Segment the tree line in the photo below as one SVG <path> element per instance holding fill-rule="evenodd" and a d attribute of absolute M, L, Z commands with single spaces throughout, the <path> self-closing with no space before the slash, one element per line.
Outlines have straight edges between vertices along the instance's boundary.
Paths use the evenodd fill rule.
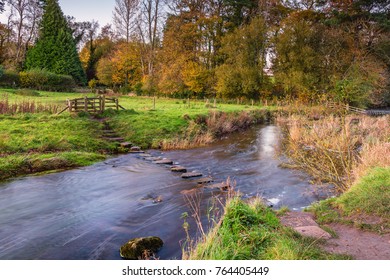
<path fill-rule="evenodd" d="M 368 105 L 382 106 L 390 104 L 390 4 L 388 0 L 208 0 L 115 0 L 112 24 L 100 27 L 97 22 L 76 22 L 74 18 L 63 15 L 57 0 L 0 0 L 0 11 L 6 3 L 8 22 L 0 25 L 0 63 L 6 69 L 17 71 L 36 69 L 45 69 L 53 72 L 72 76 L 78 84 L 89 82 L 90 87 L 107 86 L 124 93 L 153 94 L 180 97 L 218 97 L 228 99 L 264 100 L 269 99 L 298 100 L 302 102 L 322 102 L 326 100 L 333 100 L 361 106 Z"/>

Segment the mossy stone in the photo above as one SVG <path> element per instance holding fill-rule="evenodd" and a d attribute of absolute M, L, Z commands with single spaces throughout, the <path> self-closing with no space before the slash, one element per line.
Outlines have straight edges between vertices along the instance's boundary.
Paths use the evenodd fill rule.
<path fill-rule="evenodd" d="M 132 260 L 136 260 L 141 259 L 145 252 L 150 253 L 155 253 L 163 246 L 163 242 L 160 237 L 152 236 L 151 237 L 135 238 L 130 240 L 120 248 L 120 254 L 122 258 Z"/>

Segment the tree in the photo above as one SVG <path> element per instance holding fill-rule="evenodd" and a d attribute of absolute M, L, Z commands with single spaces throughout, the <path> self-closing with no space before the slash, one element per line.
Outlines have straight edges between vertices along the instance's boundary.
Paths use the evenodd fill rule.
<path fill-rule="evenodd" d="M 224 37 L 221 50 L 225 57 L 225 62 L 216 69 L 217 83 L 217 92 L 223 97 L 232 98 L 241 97 L 245 97 L 249 99 L 260 99 L 261 90 L 266 88 L 268 82 L 267 78 L 264 74 L 264 69 L 266 65 L 266 59 L 264 50 L 266 49 L 267 31 L 264 19 L 257 17 L 252 19 L 251 24 L 242 26 Z"/>
<path fill-rule="evenodd" d="M 131 87 L 133 87 L 137 84 L 141 82 L 142 77 L 142 73 L 140 65 L 140 61 L 138 55 L 137 47 L 136 43 L 119 42 L 112 50 L 110 53 L 106 54 L 106 56 L 100 59 L 97 66 L 97 75 L 99 82 L 108 86 L 123 87 L 126 92 Z"/>
<path fill-rule="evenodd" d="M 91 21 L 93 22 L 86 22 L 84 23 L 85 33 L 86 42 L 84 46 L 88 48 L 88 58 L 86 62 L 85 60 L 85 65 L 84 69 L 86 73 L 87 79 L 88 81 L 96 78 L 96 65 L 99 58 L 99 57 L 95 55 L 95 53 L 97 46 L 96 42 L 97 32 L 99 25 L 96 21 Z"/>
<path fill-rule="evenodd" d="M 5 3 L 4 2 L 6 1 L 2 0 L 0 2 L 0 12 L 1 14 L 4 10 L 4 7 Z"/>
<path fill-rule="evenodd" d="M 125 37 L 127 43 L 129 43 L 132 30 L 133 20 L 134 22 L 134 16 L 136 15 L 137 7 L 139 0 L 115 0 L 115 6 L 113 16 L 114 24 L 117 30 L 120 35 Z"/>
<path fill-rule="evenodd" d="M 85 74 L 82 68 L 80 60 L 77 51 L 76 44 L 73 38 L 71 29 L 68 27 L 66 19 L 58 3 L 58 0 L 45 0 L 44 12 L 38 39 L 34 47 L 28 52 L 26 62 L 26 68 L 31 69 L 35 68 L 44 69 L 58 74 L 71 75 L 77 82 L 84 83 L 86 82 Z"/>
<path fill-rule="evenodd" d="M 11 27 L 14 31 L 15 36 L 11 58 L 13 62 L 14 68 L 22 69 L 25 59 L 26 53 L 32 42 L 36 39 L 39 22 L 42 16 L 42 5 L 41 1 L 31 0 L 6 0 L 10 8 L 10 19 Z"/>

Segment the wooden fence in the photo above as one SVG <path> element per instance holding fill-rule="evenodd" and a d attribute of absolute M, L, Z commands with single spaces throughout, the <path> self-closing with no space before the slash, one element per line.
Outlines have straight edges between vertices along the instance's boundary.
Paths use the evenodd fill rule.
<path fill-rule="evenodd" d="M 83 112 L 81 111 L 92 113 L 99 113 L 103 112 L 107 109 L 112 108 L 117 110 L 122 109 L 126 109 L 120 105 L 118 98 L 109 98 L 104 96 L 95 97 L 91 98 L 87 97 L 74 99 L 65 101 L 67 102 L 67 107 L 57 114 L 60 114 L 68 110 L 70 112 Z"/>
<path fill-rule="evenodd" d="M 360 114 L 364 114 L 372 116 L 381 116 L 390 114 L 390 110 L 367 110 L 351 106 L 347 104 L 342 104 L 334 102 L 328 102 L 328 107 L 339 110 L 343 110 Z"/>

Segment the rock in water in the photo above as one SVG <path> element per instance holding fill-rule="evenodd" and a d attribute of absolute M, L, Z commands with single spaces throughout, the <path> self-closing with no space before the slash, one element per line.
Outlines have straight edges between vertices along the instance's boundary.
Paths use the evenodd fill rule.
<path fill-rule="evenodd" d="M 197 177 L 199 177 L 203 176 L 202 173 L 194 172 L 190 172 L 188 173 L 183 173 L 181 177 L 185 179 Z"/>
<path fill-rule="evenodd" d="M 164 159 L 162 160 L 154 161 L 155 164 L 161 164 L 172 165 L 173 163 L 173 161 L 168 159 Z"/>
<path fill-rule="evenodd" d="M 129 241 L 120 248 L 120 256 L 125 259 L 134 260 L 142 259 L 143 256 L 148 255 L 155 253 L 163 246 L 163 242 L 160 238 L 155 236 L 150 237 L 136 238 Z"/>
<path fill-rule="evenodd" d="M 185 167 L 181 166 L 173 166 L 171 169 L 172 172 L 185 173 L 187 172 L 187 169 Z"/>

